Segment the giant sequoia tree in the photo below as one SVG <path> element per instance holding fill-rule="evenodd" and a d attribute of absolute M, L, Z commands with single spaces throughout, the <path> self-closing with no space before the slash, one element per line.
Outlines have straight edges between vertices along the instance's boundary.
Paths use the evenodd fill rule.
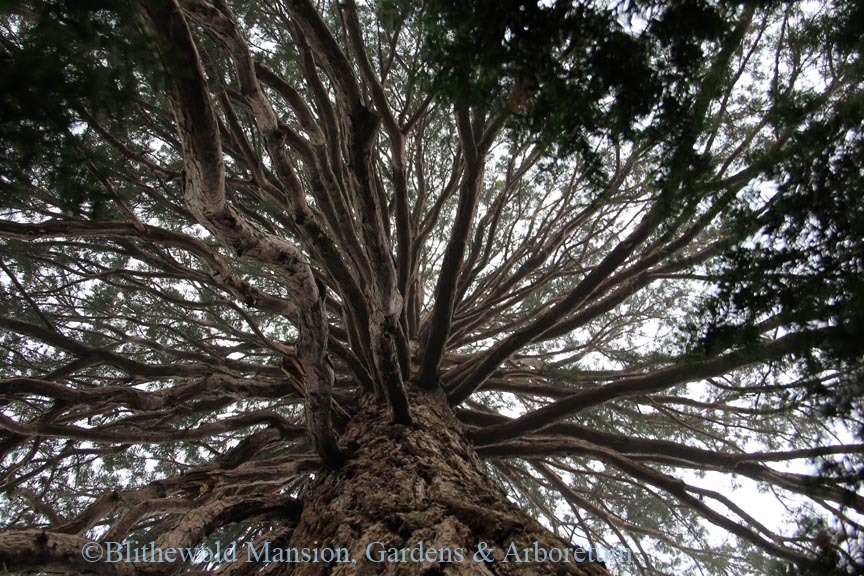
<path fill-rule="evenodd" d="M 43 2 L 4 2 L 0 120 L 0 370 L 0 531 L 0 560 L 10 572 L 128 574 L 207 572 L 226 574 L 606 574 L 602 564 L 369 563 L 366 545 L 448 547 L 527 545 L 630 548 L 633 564 L 607 567 L 621 574 L 729 574 L 845 571 L 857 562 L 862 495 L 860 383 L 864 267 L 861 10 L 855 3 L 568 2 L 375 2 L 290 0 L 241 1 Z M 176 548 L 265 541 L 281 547 L 348 547 L 357 565 L 208 561 L 87 563 L 80 552 L 89 539 Z M 799 523 L 782 525 L 730 488 L 755 487 L 786 504 Z"/>

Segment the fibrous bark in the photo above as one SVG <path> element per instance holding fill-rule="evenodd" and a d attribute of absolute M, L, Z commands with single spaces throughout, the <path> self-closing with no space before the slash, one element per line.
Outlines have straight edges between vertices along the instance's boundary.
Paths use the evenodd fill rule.
<path fill-rule="evenodd" d="M 596 562 L 545 563 L 502 561 L 511 545 L 519 550 L 536 545 L 543 550 L 571 548 L 508 500 L 502 489 L 490 479 L 442 393 L 415 392 L 410 395 L 414 426 L 394 424 L 385 408 L 368 401 L 347 428 L 343 440 L 354 450 L 342 468 L 321 473 L 307 488 L 302 516 L 287 546 L 299 548 L 347 548 L 356 564 L 334 564 L 331 574 L 426 575 L 552 575 L 601 576 L 608 572 Z M 374 559 L 382 549 L 417 549 L 421 542 L 424 549 L 462 549 L 463 562 L 383 562 L 372 562 L 365 555 L 369 546 Z M 282 574 L 313 575 L 322 574 L 322 566 L 308 563 L 285 569 Z M 488 563 L 475 554 L 481 541 L 488 545 L 498 562 Z"/>

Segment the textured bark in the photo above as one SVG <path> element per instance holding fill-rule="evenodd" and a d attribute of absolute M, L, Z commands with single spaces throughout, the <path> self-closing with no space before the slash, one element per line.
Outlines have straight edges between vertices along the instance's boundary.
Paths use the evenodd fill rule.
<path fill-rule="evenodd" d="M 479 541 L 486 542 L 500 561 L 511 542 L 520 550 L 537 542 L 542 549 L 564 548 L 569 546 L 509 502 L 504 492 L 485 473 L 481 462 L 472 446 L 466 441 L 461 426 L 448 406 L 443 393 L 412 392 L 411 399 L 414 426 L 394 424 L 387 409 L 369 402 L 349 425 L 343 439 L 354 451 L 341 469 L 322 472 L 306 490 L 301 518 L 287 546 L 298 548 L 347 548 L 356 563 L 331 564 L 328 572 L 320 563 L 283 564 L 283 574 L 302 575 L 338 574 L 343 575 L 552 575 L 602 576 L 609 573 L 599 565 L 586 563 L 476 563 L 473 557 Z M 387 548 L 414 548 L 422 541 L 424 548 L 463 548 L 465 561 L 450 564 L 435 562 L 370 562 L 364 553 L 372 542 L 381 542 Z"/>

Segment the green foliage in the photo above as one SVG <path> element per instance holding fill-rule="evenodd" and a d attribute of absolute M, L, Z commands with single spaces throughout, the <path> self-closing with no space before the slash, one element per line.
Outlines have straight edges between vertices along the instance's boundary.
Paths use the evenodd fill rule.
<path fill-rule="evenodd" d="M 717 293 L 703 305 L 698 348 L 709 354 L 730 346 L 746 345 L 755 338 L 758 324 L 768 319 L 780 326 L 802 329 L 830 326 L 841 328 L 841 332 L 830 339 L 815 337 L 807 361 L 808 373 L 814 377 L 826 369 L 835 368 L 845 372 L 846 390 L 832 397 L 824 409 L 832 415 L 860 410 L 860 397 L 863 390 L 858 363 L 864 354 L 864 207 L 859 199 L 864 180 L 860 167 L 864 164 L 863 108 L 860 94 L 838 106 L 833 115 L 813 124 L 796 136 L 789 152 L 768 175 L 779 183 L 775 194 L 764 204 L 749 195 L 742 197 L 732 221 L 733 229 L 751 233 L 732 246 L 716 267 L 720 279 Z M 817 383 L 812 390 L 818 394 L 821 388 Z"/>
<path fill-rule="evenodd" d="M 151 60 L 150 53 L 134 24 L 132 6 L 128 4 L 94 0 L 86 2 L 5 2 L 0 11 L 2 26 L 13 31 L 17 44 L 5 43 L 0 48 L 0 67 L 4 72 L 0 78 L 0 185 L 5 193 L 28 197 L 28 187 L 33 181 L 62 198 L 65 213 L 79 213 L 82 209 L 97 215 L 102 206 L 104 193 L 88 171 L 88 162 L 98 161 L 98 156 L 77 142 L 82 126 L 79 112 L 84 109 L 98 110 L 100 117 L 119 127 L 138 96 L 138 82 L 132 60 L 138 66 Z"/>
<path fill-rule="evenodd" d="M 753 343 L 768 321 L 779 329 L 801 331 L 835 327 L 829 337 L 814 334 L 808 353 L 799 355 L 805 375 L 810 379 L 809 393 L 822 401 L 823 416 L 861 415 L 864 384 L 861 361 L 864 356 L 864 208 L 860 194 L 864 181 L 861 167 L 864 163 L 864 93 L 857 86 L 840 92 L 825 106 L 825 96 L 806 89 L 778 91 L 773 87 L 776 104 L 769 115 L 778 133 L 796 126 L 783 152 L 764 155 L 753 162 L 762 170 L 762 183 L 740 195 L 724 224 L 728 240 L 727 251 L 710 269 L 717 281 L 715 293 L 704 302 L 689 327 L 693 349 L 709 355 L 731 347 L 744 347 Z M 859 77 L 863 67 L 861 34 L 851 31 L 864 14 L 859 3 L 841 2 L 833 12 L 814 19 L 790 40 L 801 46 L 810 46 L 832 54 L 833 74 Z M 823 383 L 828 373 L 841 380 L 829 393 Z M 815 117 L 813 110 L 822 106 L 825 112 Z M 864 428 L 855 431 L 864 437 Z"/>
<path fill-rule="evenodd" d="M 668 3 L 632 2 L 614 6 L 564 1 L 547 3 L 476 0 L 471 2 L 438 0 L 419 4 L 402 0 L 391 0 L 383 9 L 393 22 L 411 12 L 418 18 L 424 32 L 427 79 L 433 90 L 459 105 L 505 106 L 515 113 L 513 128 L 546 142 L 563 157 L 577 151 L 588 159 L 593 137 L 611 132 L 635 137 L 641 121 L 651 117 L 654 133 L 668 136 L 676 132 L 668 127 L 686 125 L 687 111 L 692 103 L 694 80 L 704 73 L 706 58 L 728 34 L 738 6 L 686 0 Z"/>
<path fill-rule="evenodd" d="M 819 552 L 815 559 L 809 562 L 797 564 L 775 560 L 767 562 L 766 571 L 767 576 L 846 576 L 860 574 L 864 566 L 864 559 L 860 545 L 856 540 L 857 534 L 842 533 L 832 530 L 821 518 L 804 515 L 799 519 L 797 536 L 810 539 L 817 545 Z M 850 553 L 841 555 L 829 545 L 839 543 L 851 543 Z"/>

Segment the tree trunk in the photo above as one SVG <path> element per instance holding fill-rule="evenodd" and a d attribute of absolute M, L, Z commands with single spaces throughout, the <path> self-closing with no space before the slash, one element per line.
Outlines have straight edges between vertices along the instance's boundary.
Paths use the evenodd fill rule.
<path fill-rule="evenodd" d="M 329 571 L 317 563 L 284 564 L 281 573 L 295 575 L 427 575 L 560 575 L 601 576 L 609 574 L 599 565 L 571 557 L 569 562 L 516 562 L 513 553 L 503 562 L 508 550 L 537 549 L 573 549 L 509 502 L 503 490 L 484 473 L 482 464 L 472 446 L 465 440 L 462 429 L 441 393 L 413 392 L 411 396 L 413 427 L 393 424 L 388 410 L 369 402 L 351 422 L 343 438 L 351 454 L 342 468 L 320 474 L 306 490 L 301 518 L 286 547 L 326 550 L 347 549 L 351 562 L 331 564 Z M 489 545 L 485 557 L 497 559 L 490 563 L 475 554 L 482 543 Z M 403 553 L 405 562 L 394 561 L 392 549 L 409 549 Z"/>

